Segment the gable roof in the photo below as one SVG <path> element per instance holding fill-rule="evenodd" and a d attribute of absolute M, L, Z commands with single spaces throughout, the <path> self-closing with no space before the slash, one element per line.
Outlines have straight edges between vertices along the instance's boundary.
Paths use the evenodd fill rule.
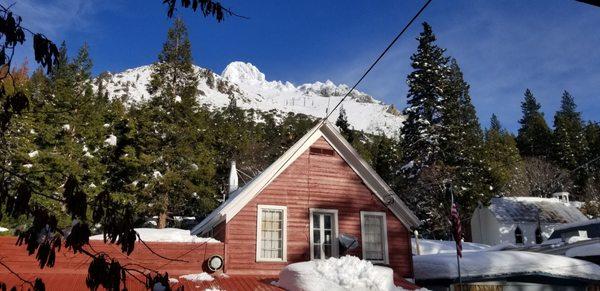
<path fill-rule="evenodd" d="M 563 202 L 558 199 L 554 198 L 526 197 L 503 197 L 499 198 L 492 198 L 489 208 L 498 221 L 508 223 L 538 222 L 556 224 L 571 223 L 589 219 L 582 213 L 576 207 Z"/>
<path fill-rule="evenodd" d="M 330 122 L 322 120 L 264 171 L 249 182 L 243 187 L 230 194 L 229 198 L 191 230 L 192 234 L 203 234 L 209 231 L 220 222 L 224 221 L 228 222 L 248 203 L 273 181 L 317 140 L 322 136 L 348 164 L 367 186 L 390 210 L 407 228 L 420 226 L 420 221 L 397 196 L 376 172 L 368 165 Z"/>

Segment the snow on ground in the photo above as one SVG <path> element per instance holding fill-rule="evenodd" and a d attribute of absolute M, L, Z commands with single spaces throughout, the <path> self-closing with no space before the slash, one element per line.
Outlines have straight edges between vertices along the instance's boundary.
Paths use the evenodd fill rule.
<path fill-rule="evenodd" d="M 191 274 L 183 275 L 178 278 L 183 279 L 194 282 L 205 281 L 213 281 L 214 279 L 212 276 L 205 272 L 201 272 L 203 273 Z"/>
<path fill-rule="evenodd" d="M 330 258 L 326 260 L 316 260 L 291 264 L 285 267 L 280 273 L 278 282 L 272 282 L 272 284 L 290 291 L 300 291 L 325 290 L 329 291 L 346 290 L 380 290 L 384 291 L 393 290 L 404 290 L 401 288 L 394 286 L 393 277 L 393 269 L 381 266 L 374 266 L 371 262 L 365 261 L 353 256 L 345 256 L 340 258 Z"/>
<path fill-rule="evenodd" d="M 171 284 L 175 284 L 179 283 L 179 280 L 175 278 L 169 278 L 169 283 Z"/>
<path fill-rule="evenodd" d="M 565 256 L 570 257 L 583 257 L 596 256 L 600 256 L 600 243 L 595 243 L 591 244 L 585 245 L 571 248 L 566 251 Z"/>
<path fill-rule="evenodd" d="M 418 239 L 420 255 L 425 255 L 447 253 L 456 253 L 456 245 L 454 241 L 435 240 L 423 239 Z M 463 252 L 467 252 L 484 251 L 490 248 L 490 246 L 482 244 L 467 242 L 462 242 Z M 415 238 L 412 238 L 412 251 L 413 255 L 417 255 L 417 246 Z"/>
<path fill-rule="evenodd" d="M 172 228 L 157 229 L 151 228 L 135 228 L 135 230 L 145 242 L 177 242 L 200 243 L 219 243 L 219 241 L 212 238 L 204 238 L 191 235 L 189 230 L 187 230 Z M 90 236 L 90 240 L 103 240 L 103 234 Z"/>
<path fill-rule="evenodd" d="M 594 264 L 589 262 L 562 256 L 520 251 L 486 251 L 484 252 L 470 252 L 464 253 L 461 262 L 461 273 L 463 278 L 510 275 L 544 274 L 559 277 L 564 277 L 596 280 L 600 280 L 600 266 Z M 454 279 L 458 277 L 456 257 L 454 254 L 438 254 L 434 255 L 414 256 L 413 260 L 415 276 L 416 280 L 441 279 Z"/>
<path fill-rule="evenodd" d="M 269 81 L 259 69 L 250 63 L 238 62 L 231 62 L 220 75 L 210 72 L 205 69 L 195 66 L 200 81 L 198 86 L 199 94 L 198 99 L 201 103 L 213 108 L 221 108 L 227 106 L 230 102 L 230 97 L 234 98 L 238 107 L 245 109 L 256 109 L 264 112 L 274 110 L 279 113 L 300 113 L 319 118 L 325 117 L 325 109 L 334 107 L 350 89 L 347 85 L 337 85 L 330 81 L 310 83 L 297 86 L 289 82 L 275 81 Z M 354 90 L 341 107 L 345 109 L 349 122 L 355 129 L 375 133 L 382 131 L 389 136 L 397 134 L 405 117 L 391 107 L 358 90 Z M 104 87 L 111 98 L 129 97 L 129 102 L 138 102 L 148 100 L 150 96 L 146 89 L 149 82 L 152 66 L 143 66 L 110 75 Z M 334 121 L 338 116 L 340 107 L 329 118 Z"/>
<path fill-rule="evenodd" d="M 5 232 L 9 231 L 9 229 L 4 227 L 0 226 L 0 232 Z"/>

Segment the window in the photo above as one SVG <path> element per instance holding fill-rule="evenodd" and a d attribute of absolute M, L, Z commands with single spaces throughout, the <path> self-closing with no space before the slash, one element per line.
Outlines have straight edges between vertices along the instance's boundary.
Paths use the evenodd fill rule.
<path fill-rule="evenodd" d="M 539 224 L 535 231 L 535 238 L 536 244 L 541 244 L 543 241 L 542 232 L 540 227 Z"/>
<path fill-rule="evenodd" d="M 326 259 L 330 257 L 337 257 L 339 252 L 338 233 L 338 211 L 334 209 L 310 209 L 310 239 L 311 259 Z"/>
<path fill-rule="evenodd" d="M 515 243 L 518 244 L 523 244 L 523 234 L 521 229 L 517 225 L 517 228 L 515 230 Z"/>
<path fill-rule="evenodd" d="M 257 261 L 286 261 L 286 241 L 287 235 L 286 231 L 287 225 L 287 210 L 285 206 L 258 205 L 257 218 Z"/>
<path fill-rule="evenodd" d="M 388 259 L 387 228 L 386 223 L 386 214 L 383 212 L 371 212 L 361 211 L 361 225 L 362 249 L 363 259 L 376 263 L 381 263 L 388 264 Z"/>

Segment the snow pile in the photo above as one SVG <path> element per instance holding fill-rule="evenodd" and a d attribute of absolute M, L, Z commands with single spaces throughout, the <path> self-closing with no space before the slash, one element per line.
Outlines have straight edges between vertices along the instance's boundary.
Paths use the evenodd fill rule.
<path fill-rule="evenodd" d="M 304 114 L 318 118 L 322 118 L 329 103 L 330 108 L 342 99 L 350 88 L 344 84 L 337 85 L 330 81 L 309 83 L 297 86 L 287 81 L 269 81 L 265 75 L 255 66 L 249 63 L 241 62 L 231 62 L 220 75 L 206 69 L 194 66 L 199 78 L 198 93 L 198 101 L 212 108 L 222 108 L 229 105 L 231 98 L 235 99 L 237 106 L 243 109 L 253 109 L 265 112 L 273 110 L 280 116 L 291 112 Z M 397 135 L 405 117 L 397 112 L 394 108 L 375 99 L 366 93 L 354 90 L 340 108 L 331 114 L 330 120 L 335 121 L 342 106 L 346 112 L 349 122 L 356 130 L 363 130 L 370 133 L 378 133 L 382 131 L 388 136 Z M 150 96 L 146 89 L 149 82 L 152 70 L 152 66 L 144 66 L 109 75 L 103 87 L 111 98 L 125 98 L 128 103 L 142 102 L 148 100 Z"/>
<path fill-rule="evenodd" d="M 589 240 L 591 239 L 586 236 L 573 236 L 569 238 L 568 237 L 567 243 L 570 244 L 576 243 L 576 242 Z"/>
<path fill-rule="evenodd" d="M 485 252 L 465 252 L 461 261 L 461 273 L 464 278 L 475 277 L 479 278 L 503 276 L 534 275 L 548 275 L 558 277 L 594 280 L 600 280 L 600 266 L 589 262 L 561 256 L 521 251 L 489 251 Z M 452 254 L 438 254 L 434 255 L 414 256 L 413 261 L 416 280 L 449 279 L 458 278 L 456 256 Z"/>
<path fill-rule="evenodd" d="M 280 272 L 278 286 L 290 291 L 301 290 L 305 291 L 316 290 L 326 290 L 330 291 L 339 290 L 399 290 L 394 286 L 393 277 L 393 270 L 389 268 L 380 266 L 374 266 L 371 262 L 365 261 L 353 256 L 346 256 L 339 258 L 330 258 L 326 260 L 319 260 L 303 262 L 291 264 L 286 267 Z"/>
<path fill-rule="evenodd" d="M 201 272 L 203 273 L 191 274 L 183 275 L 178 278 L 183 279 L 194 282 L 207 281 L 213 281 L 214 279 L 212 276 L 205 272 Z"/>
<path fill-rule="evenodd" d="M 109 135 L 107 139 L 103 142 L 106 142 L 104 143 L 110 146 L 116 146 L 117 142 L 117 137 L 115 135 L 111 134 L 112 135 Z"/>
<path fill-rule="evenodd" d="M 456 253 L 456 245 L 454 241 L 434 240 L 423 239 L 419 239 L 418 242 L 420 252 L 420 255 L 425 255 L 447 253 Z M 470 252 L 483 251 L 488 250 L 490 246 L 482 244 L 466 242 L 462 243 L 463 248 L 463 252 Z M 413 255 L 418 255 L 416 240 L 412 237 L 412 251 Z"/>
<path fill-rule="evenodd" d="M 565 254 L 565 256 L 570 257 L 583 257 L 600 256 L 600 242 L 596 242 L 598 243 L 593 243 L 591 244 L 573 247 L 567 250 Z"/>
<path fill-rule="evenodd" d="M 199 243 L 219 243 L 219 241 L 212 238 L 203 238 L 192 235 L 189 230 L 178 229 L 174 228 L 155 229 L 153 228 L 135 228 L 135 230 L 140 236 L 143 241 L 148 242 L 176 242 Z M 103 240 L 103 234 L 90 236 L 90 240 Z"/>

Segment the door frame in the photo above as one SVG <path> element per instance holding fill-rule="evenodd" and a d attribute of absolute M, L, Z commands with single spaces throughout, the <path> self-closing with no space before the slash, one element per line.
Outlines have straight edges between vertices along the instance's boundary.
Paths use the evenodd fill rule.
<path fill-rule="evenodd" d="M 309 208 L 309 244 L 310 260 L 314 260 L 314 252 L 313 254 L 314 249 L 313 220 L 313 214 L 316 213 L 332 214 L 334 220 L 332 224 L 333 229 L 332 232 L 334 236 L 332 240 L 332 254 L 331 252 L 332 257 L 339 257 L 339 243 L 338 210 L 336 209 L 329 209 L 313 208 Z"/>

